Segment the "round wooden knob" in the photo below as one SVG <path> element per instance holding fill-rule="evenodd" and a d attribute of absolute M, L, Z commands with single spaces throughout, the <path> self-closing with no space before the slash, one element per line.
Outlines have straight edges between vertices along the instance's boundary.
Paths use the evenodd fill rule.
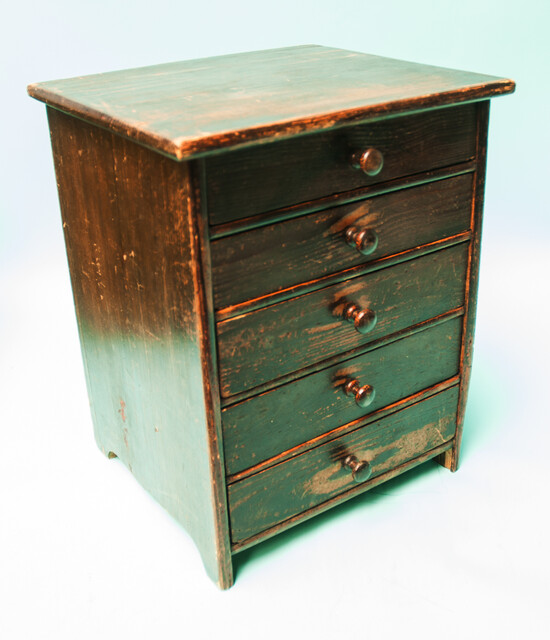
<path fill-rule="evenodd" d="M 343 317 L 348 321 L 353 323 L 356 330 L 357 331 L 362 334 L 366 334 L 372 330 L 376 324 L 377 318 L 375 312 L 369 308 L 363 309 L 352 303 L 345 305 L 343 312 Z"/>
<path fill-rule="evenodd" d="M 353 165 L 362 170 L 368 176 L 373 177 L 379 174 L 383 167 L 384 162 L 382 153 L 377 148 L 369 148 L 357 155 Z"/>
<path fill-rule="evenodd" d="M 358 460 L 355 456 L 350 454 L 345 458 L 344 462 L 344 466 L 352 471 L 352 477 L 355 482 L 361 483 L 365 481 L 371 476 L 372 472 L 372 468 L 368 461 L 362 461 Z"/>
<path fill-rule="evenodd" d="M 357 380 L 354 379 L 347 382 L 344 386 L 344 392 L 349 396 L 353 395 L 357 405 L 363 408 L 369 406 L 373 401 L 375 397 L 375 391 L 373 387 L 369 385 L 365 385 L 361 386 Z"/>
<path fill-rule="evenodd" d="M 353 226 L 351 226 L 346 229 L 345 234 L 346 241 L 349 245 L 355 247 L 362 255 L 370 255 L 375 251 L 378 245 L 378 236 L 374 230 L 370 229 L 359 229 Z"/>

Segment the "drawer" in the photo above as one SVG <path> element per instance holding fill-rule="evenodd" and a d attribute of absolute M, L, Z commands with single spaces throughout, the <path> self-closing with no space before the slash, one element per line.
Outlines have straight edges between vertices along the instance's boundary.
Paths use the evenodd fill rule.
<path fill-rule="evenodd" d="M 212 258 L 214 301 L 218 309 L 281 290 L 384 257 L 464 232 L 469 229 L 473 188 L 473 174 L 466 174 L 328 209 L 212 241 Z M 367 255 L 360 253 L 355 245 L 347 244 L 345 233 L 348 228 L 367 230 L 376 237 L 376 247 Z"/>
<path fill-rule="evenodd" d="M 381 182 L 467 161 L 475 156 L 476 104 L 467 104 L 330 130 L 220 154 L 204 159 L 207 185 L 207 205 L 210 223 L 215 225 Z M 377 175 L 371 177 L 353 166 L 353 156 L 371 147 L 378 149 L 383 155 L 383 168 Z"/>
<path fill-rule="evenodd" d="M 343 352 L 359 347 L 380 338 L 435 317 L 463 305 L 469 243 L 464 243 L 438 251 L 292 299 L 218 323 L 218 356 L 221 392 L 224 397 L 247 390 Z M 349 305 L 354 305 L 358 312 L 353 317 Z M 349 321 L 343 318 L 347 309 Z"/>
<path fill-rule="evenodd" d="M 452 377 L 458 374 L 462 317 L 456 317 L 384 346 L 351 358 L 332 366 L 225 408 L 221 411 L 226 470 L 228 475 L 235 474 L 336 428 L 362 418 L 377 409 L 384 407 Z M 366 407 L 358 405 L 354 396 L 345 395 L 344 386 L 352 380 L 357 380 L 360 386 L 369 385 L 375 390 L 374 400 Z"/>
<path fill-rule="evenodd" d="M 373 478 L 395 468 L 452 439 L 455 433 L 458 390 L 456 386 L 371 424 L 315 448 L 307 452 L 229 486 L 228 493 L 233 544 L 238 543 L 357 487 L 351 471 L 344 464 L 345 458 L 350 454 L 360 461 L 369 463 Z"/>

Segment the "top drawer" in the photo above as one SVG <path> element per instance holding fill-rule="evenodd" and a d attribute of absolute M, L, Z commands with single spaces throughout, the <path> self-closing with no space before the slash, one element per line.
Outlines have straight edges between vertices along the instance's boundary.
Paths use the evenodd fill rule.
<path fill-rule="evenodd" d="M 476 104 L 469 104 L 336 129 L 322 133 L 311 134 L 212 156 L 205 160 L 207 187 L 207 201 L 210 223 L 215 225 L 373 184 L 454 164 L 471 159 L 475 156 Z M 353 166 L 353 156 L 371 147 L 378 149 L 383 154 L 383 167 L 377 175 L 371 177 Z"/>

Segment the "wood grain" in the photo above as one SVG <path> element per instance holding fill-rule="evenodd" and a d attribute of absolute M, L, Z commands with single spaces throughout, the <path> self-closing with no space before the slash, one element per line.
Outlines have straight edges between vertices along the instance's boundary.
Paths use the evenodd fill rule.
<path fill-rule="evenodd" d="M 367 275 L 349 279 L 341 283 L 218 323 L 217 327 L 219 368 L 222 396 L 227 397 L 273 380 L 335 355 L 367 344 L 386 335 L 402 330 L 462 306 L 464 301 L 464 287 L 469 247 L 467 242 L 433 253 Z M 354 324 L 343 320 L 343 309 L 349 302 L 376 313 L 376 324 L 369 333 L 362 334 L 355 330 Z"/>
<path fill-rule="evenodd" d="M 205 152 L 277 138 L 405 111 L 474 100 L 513 91 L 514 83 L 507 79 L 413 63 L 337 49 L 308 45 L 165 64 L 35 84 L 27 87 L 30 95 L 51 105 L 179 159 Z"/>
<path fill-rule="evenodd" d="M 459 367 L 459 352 L 462 318 L 457 317 L 407 337 L 342 362 L 223 409 L 222 414 L 226 470 L 228 474 L 234 474 L 342 425 L 367 415 L 378 409 L 456 375 Z M 366 409 L 359 407 L 353 399 L 344 394 L 342 387 L 349 378 L 356 378 L 363 384 L 370 384 L 376 391 L 375 401 Z"/>
<path fill-rule="evenodd" d="M 137 145 L 54 110 L 48 111 L 65 236 L 96 439 L 104 454 L 117 454 L 143 486 L 188 530 L 200 550 L 209 575 L 222 587 L 231 586 L 232 576 L 225 492 L 220 445 L 213 422 L 214 402 L 208 380 L 214 377 L 207 349 L 209 336 L 206 324 L 202 276 L 199 270 L 200 253 L 194 219 L 196 214 L 189 163 L 177 163 Z"/>
<path fill-rule="evenodd" d="M 339 437 L 405 408 L 451 387 L 456 386 L 459 382 L 459 376 L 457 375 L 434 385 L 384 407 L 356 420 L 340 426 L 310 440 L 250 467 L 239 473 L 227 476 L 227 485 L 231 484 L 249 476 L 253 475 L 270 467 L 297 456 L 312 448 Z M 452 448 L 452 442 L 448 448 Z"/>
<path fill-rule="evenodd" d="M 346 435 L 324 444 L 290 460 L 231 485 L 228 490 L 233 544 L 237 544 L 355 487 L 351 474 L 341 463 L 347 454 L 353 454 L 360 460 L 366 460 L 372 465 L 374 478 L 452 439 L 455 430 L 458 390 L 456 386 L 450 389 Z"/>
<path fill-rule="evenodd" d="M 464 162 L 475 156 L 475 105 L 469 104 L 349 127 L 343 127 L 330 131 L 219 154 L 205 159 L 205 169 L 208 181 L 207 202 L 211 224 L 216 225 L 227 223 L 233 220 L 338 193 L 343 193 L 357 188 Z M 353 158 L 357 152 L 370 147 L 378 149 L 384 156 L 384 168 L 375 176 L 368 176 L 353 166 Z"/>

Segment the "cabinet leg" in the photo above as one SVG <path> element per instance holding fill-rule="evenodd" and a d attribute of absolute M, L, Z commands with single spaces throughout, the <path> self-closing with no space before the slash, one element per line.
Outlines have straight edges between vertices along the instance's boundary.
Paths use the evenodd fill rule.
<path fill-rule="evenodd" d="M 204 563 L 207 570 L 207 572 L 211 578 L 221 590 L 226 590 L 232 587 L 234 583 L 234 574 L 233 567 L 231 559 L 225 562 L 220 562 L 218 566 L 218 575 L 214 576 L 208 571 L 208 567 L 206 563 Z M 202 561 L 204 562 L 204 556 Z"/>
<path fill-rule="evenodd" d="M 439 455 L 435 459 L 435 461 L 442 466 L 448 469 L 452 472 L 455 472 L 458 468 L 458 449 L 456 445 L 456 439 L 452 447 Z"/>

